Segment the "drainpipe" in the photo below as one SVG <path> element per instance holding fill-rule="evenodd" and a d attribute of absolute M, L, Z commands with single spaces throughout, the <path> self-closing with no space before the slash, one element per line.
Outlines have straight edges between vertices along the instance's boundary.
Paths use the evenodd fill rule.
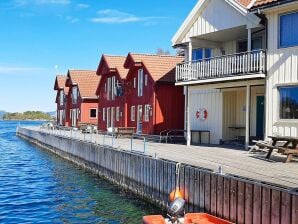
<path fill-rule="evenodd" d="M 249 145 L 250 125 L 250 92 L 251 86 L 248 84 L 246 87 L 246 121 L 245 138 L 245 147 L 247 150 Z"/>
<path fill-rule="evenodd" d="M 189 86 L 187 86 L 186 89 L 186 107 L 187 125 L 187 146 L 190 146 L 191 144 L 191 132 L 190 127 L 191 129 L 190 120 L 190 101 Z M 189 71 L 189 77 L 191 73 L 192 52 L 192 43 L 191 38 L 189 42 L 188 53 Z"/>

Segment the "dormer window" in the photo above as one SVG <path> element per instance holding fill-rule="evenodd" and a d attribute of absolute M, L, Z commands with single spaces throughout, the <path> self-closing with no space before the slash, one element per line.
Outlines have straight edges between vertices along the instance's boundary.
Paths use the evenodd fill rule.
<path fill-rule="evenodd" d="M 143 84 L 144 76 L 143 69 L 139 69 L 138 72 L 138 95 L 139 97 L 143 96 Z"/>
<path fill-rule="evenodd" d="M 63 106 L 64 104 L 64 97 L 65 99 L 64 95 L 64 91 L 62 90 L 60 90 L 59 97 L 59 102 L 60 106 Z"/>
<path fill-rule="evenodd" d="M 75 85 L 72 89 L 72 103 L 75 104 L 77 103 L 78 95 L 78 87 L 76 86 Z"/>
<path fill-rule="evenodd" d="M 107 100 L 113 100 L 115 99 L 116 85 L 116 77 L 114 76 L 110 77 L 108 77 L 107 80 L 107 92 L 106 90 L 107 94 Z"/>

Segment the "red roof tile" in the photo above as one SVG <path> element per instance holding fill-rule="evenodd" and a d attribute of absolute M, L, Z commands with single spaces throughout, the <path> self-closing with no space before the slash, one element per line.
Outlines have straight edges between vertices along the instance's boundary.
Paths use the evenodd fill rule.
<path fill-rule="evenodd" d="M 253 7 L 257 7 L 265 5 L 273 2 L 281 1 L 283 0 L 256 0 L 253 6 Z"/>
<path fill-rule="evenodd" d="M 253 0 L 235 0 L 242 5 L 247 8 L 249 5 Z"/>
<path fill-rule="evenodd" d="M 182 62 L 185 58 L 180 56 L 160 55 L 142 54 L 133 53 L 129 53 L 126 60 L 125 65 L 125 67 L 127 67 L 129 58 L 135 63 L 142 63 L 143 65 L 147 70 L 155 81 L 175 82 L 175 69 L 177 64 Z"/>
<path fill-rule="evenodd" d="M 110 70 L 111 69 L 117 69 L 118 72 L 121 78 L 124 79 L 126 78 L 128 71 L 128 69 L 124 68 L 124 64 L 126 57 L 124 56 L 119 56 L 103 55 L 103 58 L 107 64 Z"/>
<path fill-rule="evenodd" d="M 69 70 L 68 72 L 68 76 L 70 79 L 72 84 L 77 84 L 80 92 L 81 97 L 86 98 L 96 98 L 96 92 L 97 86 L 100 80 L 100 76 L 97 76 L 95 71 L 85 70 Z"/>
<path fill-rule="evenodd" d="M 66 86 L 66 82 L 67 78 L 65 75 L 57 75 L 56 78 L 54 88 L 54 90 L 64 89 L 65 94 L 67 95 L 69 90 L 69 87 Z"/>

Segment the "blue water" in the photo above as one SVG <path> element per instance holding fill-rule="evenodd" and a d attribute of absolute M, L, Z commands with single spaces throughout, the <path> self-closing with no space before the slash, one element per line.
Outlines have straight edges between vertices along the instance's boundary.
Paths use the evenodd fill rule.
<path fill-rule="evenodd" d="M 16 137 L 15 132 L 17 122 L 0 121 L 0 223 L 109 223 L 113 224 L 120 223 L 141 223 L 142 215 L 149 214 L 159 213 L 159 209 L 149 204 L 138 199 L 129 193 L 122 191 L 117 187 L 106 181 L 92 174 L 87 172 L 72 164 L 50 153 L 44 151 Z M 23 122 L 22 125 L 36 125 L 39 123 L 33 122 Z"/>

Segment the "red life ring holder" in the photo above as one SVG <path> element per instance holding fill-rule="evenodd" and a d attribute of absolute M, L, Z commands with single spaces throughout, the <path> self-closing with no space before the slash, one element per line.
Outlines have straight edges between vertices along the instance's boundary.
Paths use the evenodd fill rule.
<path fill-rule="evenodd" d="M 198 110 L 197 110 L 196 114 L 196 118 L 200 120 L 205 121 L 206 120 L 208 116 L 208 112 L 207 109 L 203 108 L 202 108 Z"/>

